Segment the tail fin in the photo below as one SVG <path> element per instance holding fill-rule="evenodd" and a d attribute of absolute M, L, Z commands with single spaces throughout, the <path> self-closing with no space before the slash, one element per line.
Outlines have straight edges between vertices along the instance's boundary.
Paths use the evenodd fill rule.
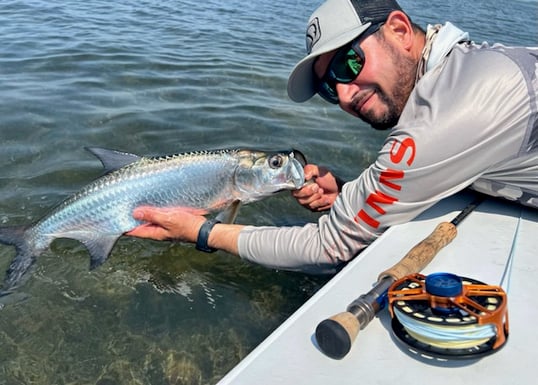
<path fill-rule="evenodd" d="M 36 258 L 35 254 L 30 248 L 25 240 L 25 234 L 28 228 L 29 227 L 20 226 L 16 227 L 0 227 L 0 243 L 14 246 L 16 249 L 16 256 L 12 261 L 6 273 L 3 285 L 0 289 L 0 297 L 4 296 L 13 292 L 14 289 L 22 283 L 22 278 L 32 266 Z"/>

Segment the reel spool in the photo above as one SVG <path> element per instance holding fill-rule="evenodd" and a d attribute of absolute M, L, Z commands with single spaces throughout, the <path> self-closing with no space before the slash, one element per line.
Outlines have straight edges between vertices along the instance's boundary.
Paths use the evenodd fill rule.
<path fill-rule="evenodd" d="M 405 277 L 393 283 L 388 291 L 389 310 L 392 318 L 392 330 L 402 342 L 423 355 L 444 359 L 462 359 L 477 358 L 490 354 L 503 346 L 508 336 L 507 296 L 502 288 L 485 284 L 479 281 L 447 273 L 436 273 L 426 276 L 417 273 Z"/>

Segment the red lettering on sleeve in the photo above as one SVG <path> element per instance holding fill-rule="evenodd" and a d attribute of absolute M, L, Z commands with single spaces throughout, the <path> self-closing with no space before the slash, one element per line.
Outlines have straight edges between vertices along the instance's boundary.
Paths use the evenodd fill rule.
<path fill-rule="evenodd" d="M 373 228 L 378 228 L 380 223 L 380 222 L 374 219 L 367 213 L 362 209 L 358 212 L 358 213 L 354 219 L 356 223 L 359 223 L 359 220 L 361 220 L 368 225 Z"/>
<path fill-rule="evenodd" d="M 397 199 L 393 197 L 378 191 L 374 193 L 370 194 L 366 200 L 366 204 L 372 208 L 381 215 L 383 215 L 387 212 L 379 205 L 381 204 L 393 204 Z M 357 224 L 361 220 L 369 226 L 373 228 L 379 228 L 380 222 L 371 217 L 364 209 L 361 209 L 355 217 L 354 219 Z"/>
<path fill-rule="evenodd" d="M 416 151 L 416 146 L 415 142 L 412 138 L 408 137 L 401 142 L 396 140 L 395 140 L 392 145 L 390 153 L 390 157 L 391 161 L 395 164 L 399 164 L 403 160 L 406 153 L 409 148 L 411 151 L 410 155 L 406 163 L 410 166 L 413 162 L 415 157 Z"/>
<path fill-rule="evenodd" d="M 385 194 L 379 191 L 376 191 L 376 192 L 369 195 L 366 201 L 366 204 L 373 208 L 375 210 L 380 214 L 382 215 L 386 213 L 386 211 L 377 203 L 384 204 L 393 204 L 397 199 L 391 196 Z"/>
<path fill-rule="evenodd" d="M 401 190 L 401 186 L 396 184 L 396 183 L 391 182 L 391 180 L 398 179 L 403 179 L 405 174 L 404 175 L 404 171 L 400 170 L 391 169 L 387 169 L 387 170 L 381 172 L 381 173 L 379 181 L 382 185 L 383 184 L 392 189 L 399 191 Z"/>
<path fill-rule="evenodd" d="M 389 195 L 378 190 L 369 194 L 365 201 L 364 207 L 358 212 L 354 218 L 355 223 L 362 222 L 372 228 L 377 229 L 380 225 L 380 221 L 373 218 L 365 209 L 369 207 L 377 212 L 381 217 L 387 213 L 382 205 L 391 205 L 398 200 L 396 197 Z M 394 140 L 390 152 L 390 160 L 395 166 L 404 160 L 409 167 L 413 163 L 416 153 L 416 146 L 415 142 L 412 138 L 408 137 L 401 141 Z M 404 170 L 389 168 L 380 173 L 378 182 L 392 190 L 397 191 L 401 191 L 402 187 L 398 182 L 403 180 L 405 176 Z"/>

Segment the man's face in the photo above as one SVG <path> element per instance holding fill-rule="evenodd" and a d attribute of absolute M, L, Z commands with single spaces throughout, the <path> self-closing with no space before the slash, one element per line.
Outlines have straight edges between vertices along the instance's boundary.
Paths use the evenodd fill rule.
<path fill-rule="evenodd" d="M 356 78 L 350 83 L 337 83 L 336 87 L 340 107 L 345 111 L 358 117 L 377 129 L 387 129 L 396 125 L 414 85 L 417 65 L 410 55 L 397 44 L 388 39 L 378 36 L 381 31 L 377 34 L 369 36 L 360 43 L 365 56 L 364 66 Z M 315 63 L 314 69 L 318 79 L 322 77 L 336 51 L 332 51 L 319 57 Z"/>

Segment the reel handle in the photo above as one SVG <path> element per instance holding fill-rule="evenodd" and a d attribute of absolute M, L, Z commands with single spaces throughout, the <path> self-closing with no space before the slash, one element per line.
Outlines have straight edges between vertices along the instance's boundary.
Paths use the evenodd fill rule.
<path fill-rule="evenodd" d="M 350 350 L 353 342 L 356 338 L 360 330 L 364 328 L 374 317 L 376 313 L 384 307 L 384 298 L 389 288 L 395 281 L 408 275 L 423 270 L 439 251 L 456 237 L 457 233 L 455 224 L 448 222 L 441 222 L 431 234 L 417 244 L 395 265 L 381 273 L 375 286 L 367 293 L 354 300 L 347 308 L 347 312 L 342 312 L 320 322 L 316 328 L 315 335 L 318 345 L 324 354 L 335 359 L 342 359 Z"/>

